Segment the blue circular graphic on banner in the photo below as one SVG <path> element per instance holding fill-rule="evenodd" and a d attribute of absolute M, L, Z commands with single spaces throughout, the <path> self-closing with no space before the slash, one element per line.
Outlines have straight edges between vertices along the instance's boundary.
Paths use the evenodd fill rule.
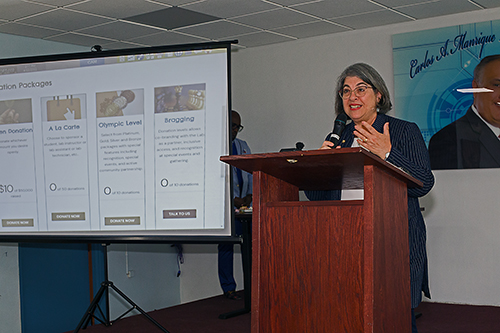
<path fill-rule="evenodd" d="M 457 89 L 470 88 L 472 87 L 472 78 L 468 78 L 459 81 L 452 84 L 439 94 L 438 90 L 434 93 L 429 104 L 427 115 L 427 122 L 429 131 L 431 136 L 445 126 L 456 120 L 464 115 L 473 102 L 473 93 L 461 93 L 457 91 Z"/>

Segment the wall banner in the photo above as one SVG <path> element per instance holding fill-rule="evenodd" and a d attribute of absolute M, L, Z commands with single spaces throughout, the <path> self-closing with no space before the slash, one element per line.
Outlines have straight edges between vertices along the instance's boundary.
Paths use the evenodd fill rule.
<path fill-rule="evenodd" d="M 427 144 L 433 135 L 443 127 L 453 122 L 465 114 L 473 102 L 473 93 L 461 93 L 456 89 L 471 88 L 474 69 L 481 59 L 489 55 L 500 54 L 500 20 L 496 20 L 429 30 L 393 35 L 393 56 L 395 83 L 395 109 L 398 117 L 418 124 Z"/>

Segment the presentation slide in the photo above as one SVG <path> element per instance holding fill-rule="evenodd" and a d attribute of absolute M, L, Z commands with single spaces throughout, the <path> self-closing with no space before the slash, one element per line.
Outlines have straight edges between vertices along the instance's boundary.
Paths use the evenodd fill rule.
<path fill-rule="evenodd" d="M 231 207 L 229 195 L 229 167 L 218 160 L 220 156 L 229 154 L 229 72 L 229 47 L 202 47 L 198 47 L 139 49 L 141 53 L 130 50 L 85 54 L 65 55 L 63 60 L 24 61 L 0 65 L 0 234 L 75 235 L 156 235 L 231 236 Z"/>

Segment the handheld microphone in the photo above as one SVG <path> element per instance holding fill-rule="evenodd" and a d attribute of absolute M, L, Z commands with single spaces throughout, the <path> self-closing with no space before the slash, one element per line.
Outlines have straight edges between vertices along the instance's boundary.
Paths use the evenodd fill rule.
<path fill-rule="evenodd" d="M 329 135 L 327 140 L 333 143 L 335 145 L 331 148 L 335 148 L 338 145 L 340 137 L 340 136 L 346 125 L 347 117 L 347 115 L 343 112 L 336 117 L 334 124 L 333 130 Z"/>

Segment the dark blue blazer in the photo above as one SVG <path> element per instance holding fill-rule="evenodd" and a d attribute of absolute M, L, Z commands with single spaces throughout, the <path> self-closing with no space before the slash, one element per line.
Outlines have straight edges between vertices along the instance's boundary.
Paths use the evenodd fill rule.
<path fill-rule="evenodd" d="M 432 169 L 457 169 L 480 168 L 500 168 L 500 142 L 496 136 L 480 117 L 470 107 L 465 115 L 443 128 L 431 137 L 429 144 L 429 151 Z"/>
<path fill-rule="evenodd" d="M 434 177 L 432 173 L 427 148 L 417 124 L 405 121 L 382 114 L 378 114 L 373 126 L 378 131 L 382 133 L 384 124 L 389 121 L 389 129 L 392 148 L 387 161 L 404 170 L 423 183 L 423 188 L 408 188 L 408 211 L 410 258 L 410 272 L 412 308 L 416 308 L 421 301 L 423 291 L 426 296 L 430 297 L 427 262 L 426 245 L 426 228 L 421 212 L 418 198 L 427 194 L 434 185 Z M 340 189 L 330 191 L 305 191 L 307 197 L 311 200 L 338 200 L 342 197 Z M 340 137 L 341 147 L 351 147 L 354 140 L 354 123 L 352 122 L 346 126 Z"/>

